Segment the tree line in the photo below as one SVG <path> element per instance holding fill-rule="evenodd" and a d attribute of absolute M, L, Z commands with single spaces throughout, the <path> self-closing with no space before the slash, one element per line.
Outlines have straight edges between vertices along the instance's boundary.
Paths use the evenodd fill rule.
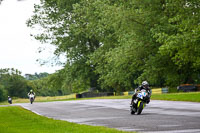
<path fill-rule="evenodd" d="M 200 0 L 178 0 L 174 1 L 170 0 L 110 0 L 41 0 L 40 4 L 35 6 L 34 14 L 27 22 L 27 26 L 34 28 L 40 26 L 41 32 L 32 36 L 43 43 L 50 43 L 58 48 L 53 52 L 57 56 L 63 53 L 66 54 L 67 60 L 64 65 L 64 68 L 53 75 L 54 79 L 52 79 L 56 86 L 73 92 L 82 91 L 95 86 L 100 91 L 124 91 L 136 87 L 143 80 L 147 80 L 151 85 L 160 87 L 165 86 L 175 86 L 186 83 L 192 83 L 196 84 L 200 82 Z"/>
<path fill-rule="evenodd" d="M 41 0 L 41 4 L 33 6 L 35 9 L 34 14 L 27 22 L 27 26 L 34 28 L 40 28 L 40 32 L 32 36 L 43 43 L 49 43 L 56 46 L 55 55 L 65 54 L 67 60 L 64 64 L 64 68 L 50 75 L 43 74 L 42 78 L 38 78 L 39 74 L 32 75 L 30 80 L 25 79 L 18 70 L 12 68 L 8 69 L 0 69 L 0 101 L 7 98 L 7 95 L 18 97 L 26 97 L 29 90 L 33 89 L 37 95 L 47 96 L 62 95 L 84 91 L 90 88 L 95 88 L 99 91 L 114 91 L 118 92 L 123 91 L 130 90 L 136 87 L 144 80 L 149 81 L 150 85 L 157 87 L 170 86 L 174 87 L 184 83 L 200 84 L 200 0 L 178 0 L 174 1 L 170 0 L 114 0 Z"/>
<path fill-rule="evenodd" d="M 30 89 L 27 82 L 26 81 L 22 75 L 21 77 L 21 72 L 19 70 L 12 68 L 6 68 L 4 69 L 0 69 L 0 101 L 3 101 L 7 99 L 9 97 L 7 96 L 18 97 L 23 97 L 21 98 L 27 97 L 28 89 Z"/>
<path fill-rule="evenodd" d="M 45 72 L 37 74 L 38 73 L 32 74 L 34 75 L 29 74 L 29 78 L 25 77 L 20 74 L 22 74 L 19 70 L 12 68 L 1 68 L 0 71 L 0 101 L 2 101 L 7 100 L 8 96 L 15 97 L 24 98 L 28 98 L 27 95 L 27 93 L 31 90 L 33 90 L 36 94 L 38 96 L 49 96 L 62 95 L 69 94 L 69 92 L 61 88 L 59 87 L 61 86 L 56 87 L 54 84 L 56 83 L 52 80 L 54 80 L 54 76 Z"/>

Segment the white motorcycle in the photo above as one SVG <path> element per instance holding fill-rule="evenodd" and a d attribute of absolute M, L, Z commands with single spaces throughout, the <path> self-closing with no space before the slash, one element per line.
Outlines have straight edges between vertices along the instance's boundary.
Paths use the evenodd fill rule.
<path fill-rule="evenodd" d="M 34 96 L 35 95 L 31 94 L 29 96 L 30 103 L 32 104 L 34 100 Z"/>

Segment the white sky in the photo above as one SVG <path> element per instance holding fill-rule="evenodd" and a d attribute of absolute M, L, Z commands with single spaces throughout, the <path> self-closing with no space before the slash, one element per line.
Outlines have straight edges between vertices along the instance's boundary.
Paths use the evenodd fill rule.
<path fill-rule="evenodd" d="M 26 0 L 22 1 L 12 0 L 3 0 L 3 1 L 0 6 L 0 68 L 13 68 L 17 69 L 21 71 L 23 75 L 27 73 L 30 74 L 34 74 L 36 71 L 37 73 L 44 72 L 52 73 L 56 70 L 61 69 L 61 66 L 59 66 L 51 67 L 50 65 L 40 66 L 40 64 L 35 60 L 40 59 L 44 59 L 52 58 L 53 56 L 53 46 L 49 45 L 45 45 L 49 48 L 48 49 L 41 53 L 37 52 L 39 47 L 43 45 L 44 45 L 37 41 L 32 37 L 30 35 L 31 31 L 32 30 L 25 25 L 26 21 L 31 15 L 34 7 L 34 3 L 39 2 L 39 0 Z"/>

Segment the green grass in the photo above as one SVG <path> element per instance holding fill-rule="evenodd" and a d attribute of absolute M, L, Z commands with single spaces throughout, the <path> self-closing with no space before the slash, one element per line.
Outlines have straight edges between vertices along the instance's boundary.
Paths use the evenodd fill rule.
<path fill-rule="evenodd" d="M 38 96 L 36 97 L 35 102 L 46 102 L 55 101 L 59 101 L 74 100 L 75 98 L 75 94 L 70 94 L 72 95 L 57 96 L 45 96 L 47 97 Z M 26 103 L 30 102 L 28 98 L 13 98 L 12 102 L 15 103 Z M 8 102 L 6 101 L 4 102 L 0 102 L 0 105 L 8 105 Z"/>
<path fill-rule="evenodd" d="M 188 93 L 176 93 L 160 94 L 156 94 L 152 95 L 151 99 L 154 100 L 162 100 L 177 101 L 185 101 L 196 102 L 200 102 L 200 92 L 190 92 Z"/>
<path fill-rule="evenodd" d="M 196 102 L 200 102 L 200 92 L 190 92 L 186 93 L 175 93 L 159 94 L 152 94 L 151 99 L 154 100 L 162 100 L 177 101 L 185 101 Z M 118 96 L 102 97 L 97 98 L 99 99 L 131 99 L 132 96 L 128 95 L 130 96 Z"/>
<path fill-rule="evenodd" d="M 0 105 L 8 105 L 8 102 L 6 101 L 2 102 L 0 102 Z"/>
<path fill-rule="evenodd" d="M 125 133 L 125 132 L 114 129 L 98 126 L 96 126 L 82 125 L 68 122 L 59 120 L 55 120 L 41 116 L 35 114 L 31 112 L 20 107 L 14 106 L 10 107 L 0 107 L 0 133 Z"/>
<path fill-rule="evenodd" d="M 94 133 L 98 132 L 103 133 L 122 133 L 122 131 L 120 131 L 103 127 L 96 127 L 71 123 L 63 121 L 55 120 L 40 116 L 33 113 L 20 107 L 0 107 L 0 133 L 26 133 L 24 132 L 33 133 L 55 133 L 53 132 L 60 133 Z M 159 100 L 180 101 L 200 102 L 200 92 L 191 92 L 189 93 L 179 93 L 157 94 L 152 94 L 151 100 Z M 55 101 L 72 100 L 76 100 L 97 99 L 131 99 L 131 98 L 130 94 L 129 96 L 116 96 L 102 97 L 92 98 L 70 99 L 66 99 L 66 97 L 65 96 L 61 97 L 56 97 L 46 98 L 46 100 L 42 97 L 37 99 L 38 102 L 46 101 Z M 27 99 L 16 99 L 15 102 L 29 102 L 29 100 Z M 7 104 L 7 102 L 2 102 L 1 105 L 3 105 Z"/>

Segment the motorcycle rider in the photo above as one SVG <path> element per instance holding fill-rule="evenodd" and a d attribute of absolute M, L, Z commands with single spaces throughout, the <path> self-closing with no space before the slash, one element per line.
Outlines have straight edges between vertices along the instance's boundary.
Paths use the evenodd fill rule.
<path fill-rule="evenodd" d="M 150 101 L 151 93 L 151 88 L 150 90 L 149 85 L 147 81 L 143 81 L 142 84 L 142 85 L 135 89 L 135 92 L 133 96 L 132 95 L 131 106 L 134 106 L 135 105 L 134 100 L 135 100 L 137 95 L 137 91 L 139 91 L 143 90 L 143 89 L 147 91 L 148 94 L 146 102 L 147 102 L 147 105 Z"/>
<path fill-rule="evenodd" d="M 34 95 L 34 99 L 35 99 L 35 92 L 34 94 L 33 90 L 30 90 L 29 94 L 28 92 L 28 96 L 29 98 L 30 94 L 33 94 Z"/>
<path fill-rule="evenodd" d="M 8 103 L 12 104 L 12 99 L 9 95 L 8 98 Z"/>

